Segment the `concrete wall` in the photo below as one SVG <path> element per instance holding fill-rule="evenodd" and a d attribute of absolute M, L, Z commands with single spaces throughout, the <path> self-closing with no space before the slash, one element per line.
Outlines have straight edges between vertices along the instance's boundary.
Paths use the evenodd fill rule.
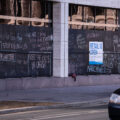
<path fill-rule="evenodd" d="M 0 82 L 0 91 L 17 90 L 35 89 L 46 88 L 50 88 L 65 87 L 78 86 L 99 85 L 109 85 L 120 84 L 120 75 L 95 75 L 97 76 L 92 75 L 90 76 L 77 76 L 77 81 L 75 82 L 73 78 L 70 77 L 66 78 L 49 77 L 44 77 L 28 78 L 17 78 L 1 79 Z"/>
<path fill-rule="evenodd" d="M 120 8 L 120 0 L 50 0 L 48 1 L 60 2 L 71 3 L 76 4 L 87 5 L 96 6 L 105 7 L 116 8 Z"/>

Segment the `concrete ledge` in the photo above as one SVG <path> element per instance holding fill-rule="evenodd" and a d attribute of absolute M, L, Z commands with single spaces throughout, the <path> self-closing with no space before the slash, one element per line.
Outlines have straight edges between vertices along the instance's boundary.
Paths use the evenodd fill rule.
<path fill-rule="evenodd" d="M 32 78 L 34 77 L 22 78 L 12 78 L 4 79 L 0 79 L 0 91 L 17 90 L 35 89 L 46 88 L 50 88 L 67 87 L 72 87 L 87 86 L 104 85 L 111 85 L 120 84 L 120 75 L 91 75 L 87 76 L 77 76 L 77 78 L 76 83 L 73 78 L 70 77 L 66 78 L 49 77 L 38 77 Z"/>
<path fill-rule="evenodd" d="M 118 0 L 48 0 L 50 1 L 57 2 L 61 2 L 70 3 L 84 5 L 96 6 L 103 7 L 116 8 L 118 8 L 119 10 L 120 6 L 120 1 Z"/>

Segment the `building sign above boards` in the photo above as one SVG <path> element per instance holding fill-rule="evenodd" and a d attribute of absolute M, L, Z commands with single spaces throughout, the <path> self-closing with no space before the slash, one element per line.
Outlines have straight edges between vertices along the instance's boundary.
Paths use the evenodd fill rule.
<path fill-rule="evenodd" d="M 89 42 L 89 65 L 99 65 L 103 64 L 103 42 Z"/>

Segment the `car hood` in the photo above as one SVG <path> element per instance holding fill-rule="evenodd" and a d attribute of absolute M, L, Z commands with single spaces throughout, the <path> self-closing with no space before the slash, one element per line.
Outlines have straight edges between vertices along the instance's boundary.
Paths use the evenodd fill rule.
<path fill-rule="evenodd" d="M 120 95 L 120 88 L 116 90 L 112 93 L 114 93 Z"/>

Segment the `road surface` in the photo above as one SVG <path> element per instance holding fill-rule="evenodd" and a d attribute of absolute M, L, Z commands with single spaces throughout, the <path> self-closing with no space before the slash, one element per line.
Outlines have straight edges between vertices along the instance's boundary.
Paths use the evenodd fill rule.
<path fill-rule="evenodd" d="M 0 120 L 109 120 L 108 117 L 107 108 L 105 107 L 97 108 L 97 107 L 95 108 L 72 108 L 56 109 L 43 110 L 35 111 L 25 112 L 17 113 L 2 115 L 0 115 Z"/>

